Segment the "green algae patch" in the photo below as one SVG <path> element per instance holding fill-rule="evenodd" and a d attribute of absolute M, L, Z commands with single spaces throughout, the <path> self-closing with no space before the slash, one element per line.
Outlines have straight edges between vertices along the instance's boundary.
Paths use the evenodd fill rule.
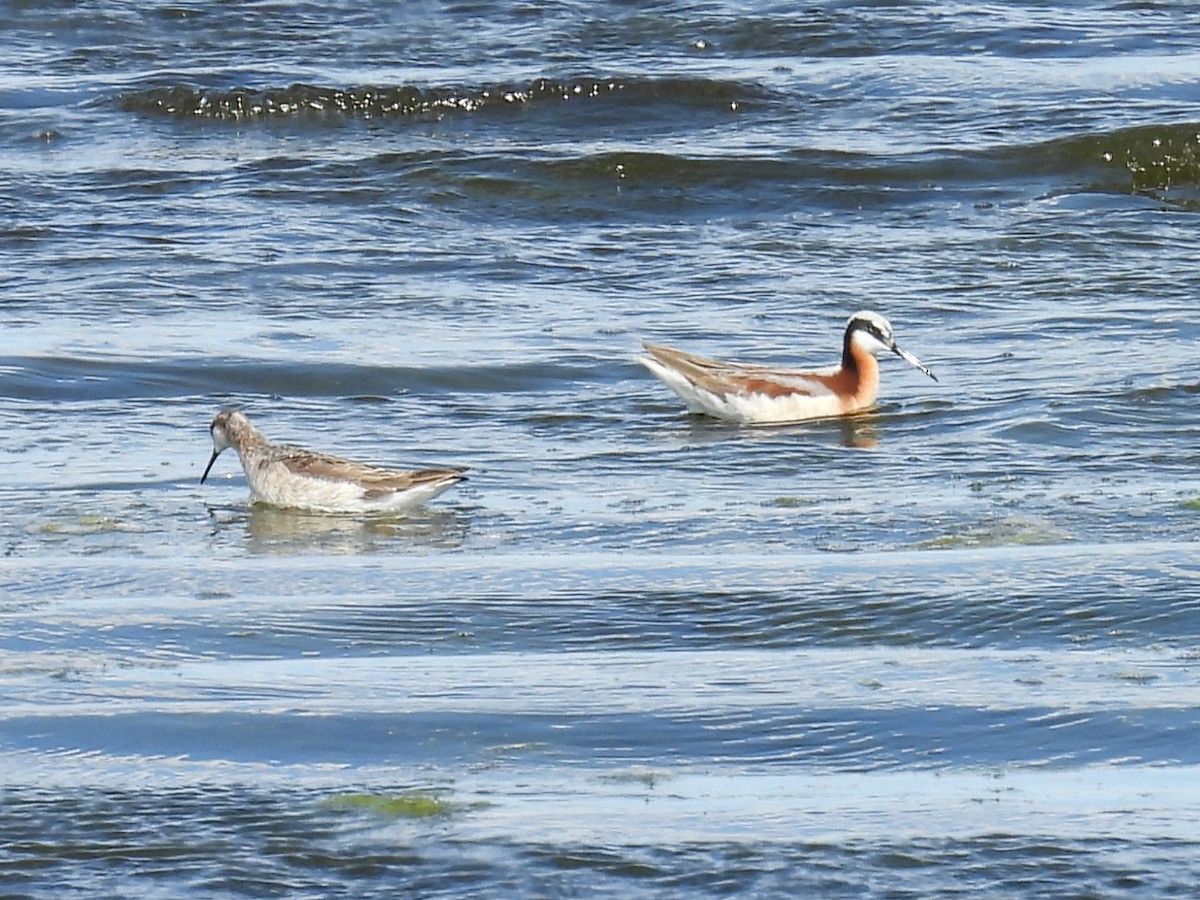
<path fill-rule="evenodd" d="M 365 813 L 392 820 L 424 820 L 445 818 L 462 812 L 490 807 L 492 803 L 481 801 L 467 803 L 448 800 L 435 791 L 412 790 L 397 793 L 379 794 L 366 792 L 337 794 L 323 801 L 322 806 L 327 810 L 346 813 Z"/>
<path fill-rule="evenodd" d="M 84 514 L 56 521 L 48 521 L 34 527 L 34 533 L 45 535 L 66 535 L 71 536 L 113 534 L 118 533 L 137 533 L 142 530 L 138 527 L 111 516 Z"/>
<path fill-rule="evenodd" d="M 463 804 L 451 802 L 428 792 L 413 791 L 394 794 L 349 793 L 334 796 L 324 802 L 325 808 L 340 812 L 366 812 L 392 819 L 424 819 L 448 816 L 464 808 Z"/>
<path fill-rule="evenodd" d="M 1036 520 L 1006 519 L 993 523 L 967 527 L 958 533 L 941 535 L 917 544 L 917 549 L 928 550 L 1025 546 L 1042 546 L 1063 543 L 1070 540 L 1070 536 L 1065 532 L 1044 521 Z"/>
<path fill-rule="evenodd" d="M 632 784 L 641 785 L 653 789 L 659 782 L 669 780 L 672 776 L 668 771 L 655 770 L 639 766 L 635 766 L 628 769 L 612 772 L 600 776 L 601 781 L 613 784 Z"/>
<path fill-rule="evenodd" d="M 1138 684 L 1149 684 L 1159 680 L 1160 676 L 1154 673 L 1126 671 L 1117 673 L 1112 676 L 1115 680 L 1123 682 Z"/>
<path fill-rule="evenodd" d="M 1200 511 L 1200 498 L 1193 498 L 1179 502 L 1179 506 L 1183 509 L 1193 511 Z"/>
<path fill-rule="evenodd" d="M 811 505 L 811 501 L 806 501 L 802 498 L 795 496 L 786 495 L 777 497 L 765 504 L 779 508 L 790 509 L 799 508 L 807 505 Z"/>

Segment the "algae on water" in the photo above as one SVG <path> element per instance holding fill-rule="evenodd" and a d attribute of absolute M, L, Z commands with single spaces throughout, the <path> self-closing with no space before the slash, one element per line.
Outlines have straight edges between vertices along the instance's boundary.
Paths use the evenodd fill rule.
<path fill-rule="evenodd" d="M 323 803 L 327 808 L 337 811 L 364 811 L 390 818 L 403 819 L 422 819 L 449 815 L 463 808 L 463 805 L 446 800 L 431 792 L 421 791 L 408 791 L 396 794 L 349 793 L 335 795 Z"/>

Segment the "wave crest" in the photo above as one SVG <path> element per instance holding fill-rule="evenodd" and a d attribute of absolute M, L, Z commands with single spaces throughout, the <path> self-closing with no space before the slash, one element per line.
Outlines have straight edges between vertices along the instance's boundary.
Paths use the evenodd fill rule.
<path fill-rule="evenodd" d="M 446 111 L 476 111 L 487 106 L 516 105 L 547 99 L 568 99 L 616 93 L 624 88 L 621 82 L 596 80 L 561 83 L 541 79 L 523 87 L 498 87 L 472 91 L 449 88 L 420 88 L 413 86 L 361 86 L 344 88 L 296 84 L 284 88 L 211 90 L 178 86 L 134 92 L 122 97 L 121 106 L 129 111 L 220 120 L 241 120 L 331 114 L 367 118 L 421 115 Z"/>

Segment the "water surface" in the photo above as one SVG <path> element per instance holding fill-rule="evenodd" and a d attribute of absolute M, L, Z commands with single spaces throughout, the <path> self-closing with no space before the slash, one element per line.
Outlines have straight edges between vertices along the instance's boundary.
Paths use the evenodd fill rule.
<path fill-rule="evenodd" d="M 186 6 L 3 7 L 7 54 L 0 66 L 0 452 L 5 460 L 0 603 L 0 885 L 12 896 L 501 894 L 851 896 L 1188 895 L 1196 885 L 1200 580 L 1195 278 L 1200 86 L 1194 7 L 1180 3 L 727 5 L 671 3 L 526 5 L 249 3 L 234 10 Z M 879 409 L 853 420 L 745 430 L 693 418 L 633 360 L 642 339 L 758 362 L 833 363 L 846 317 L 861 307 L 880 311 L 941 381 L 885 360 Z M 201 487 L 212 415 L 239 405 L 272 437 L 386 465 L 470 465 L 473 478 L 406 520 L 315 516 L 248 506 L 244 476 L 228 454 Z"/>

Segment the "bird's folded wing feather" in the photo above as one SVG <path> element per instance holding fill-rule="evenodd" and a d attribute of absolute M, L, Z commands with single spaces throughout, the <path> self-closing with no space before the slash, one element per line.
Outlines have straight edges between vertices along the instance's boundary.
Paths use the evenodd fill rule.
<path fill-rule="evenodd" d="M 726 363 L 672 348 L 647 344 L 644 349 L 662 365 L 675 371 L 697 386 L 717 395 L 726 395 L 732 393 L 760 393 L 772 396 L 796 394 L 812 395 L 821 392 L 821 385 L 811 374 L 777 369 L 764 365 Z"/>
<path fill-rule="evenodd" d="M 302 451 L 280 457 L 279 461 L 296 474 L 329 481 L 355 481 L 374 491 L 402 491 L 413 487 L 456 478 L 463 479 L 465 470 L 453 468 L 406 471 L 385 469 L 327 455 Z"/>

